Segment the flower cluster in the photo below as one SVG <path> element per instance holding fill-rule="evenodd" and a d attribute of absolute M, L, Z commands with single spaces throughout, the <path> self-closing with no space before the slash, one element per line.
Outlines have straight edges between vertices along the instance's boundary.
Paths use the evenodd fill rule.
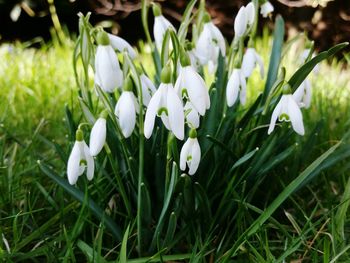
<path fill-rule="evenodd" d="M 197 134 L 200 129 L 201 120 L 210 108 L 211 103 L 209 92 L 210 88 L 205 80 L 205 67 L 210 77 L 217 71 L 220 59 L 224 62 L 228 76 L 225 94 L 228 107 L 233 106 L 239 98 L 240 104 L 245 105 L 247 101 L 247 83 L 255 67 L 259 66 L 261 78 L 264 78 L 264 62 L 254 47 L 257 22 L 259 13 L 256 1 L 241 7 L 234 20 L 234 28 L 235 36 L 229 49 L 222 34 L 212 21 L 209 14 L 204 11 L 203 18 L 198 25 L 199 30 L 192 40 L 186 39 L 181 42 L 176 29 L 162 14 L 161 9 L 157 4 L 153 4 L 154 24 L 154 52 L 169 60 L 162 62 L 162 68 L 159 77 L 160 83 L 156 85 L 146 73 L 137 53 L 126 41 L 119 37 L 107 33 L 97 28 L 93 36 L 97 45 L 94 61 L 95 86 L 98 96 L 108 96 L 112 98 L 114 113 L 108 108 L 103 109 L 99 117 L 94 123 L 90 133 L 89 146 L 85 143 L 81 124 L 76 133 L 76 140 L 69 158 L 67 168 L 68 179 L 70 184 L 75 184 L 79 176 L 86 170 L 87 178 L 92 180 L 94 172 L 94 159 L 102 150 L 106 143 L 107 133 L 107 119 L 112 118 L 119 128 L 119 135 L 127 139 L 134 133 L 135 127 L 139 127 L 139 135 L 144 135 L 146 139 L 151 139 L 154 127 L 161 124 L 155 121 L 158 116 L 165 128 L 180 141 L 184 140 L 188 134 L 187 138 L 182 147 L 180 154 L 179 166 L 182 171 L 188 170 L 189 175 L 195 174 L 199 166 L 201 155 L 201 149 Z M 274 130 L 277 121 L 290 121 L 294 130 L 299 134 L 304 135 L 301 107 L 310 107 L 311 88 L 309 83 L 306 79 L 293 94 L 287 82 L 282 88 L 283 94 L 272 114 L 268 135 Z M 260 13 L 265 17 L 273 11 L 273 6 L 267 1 L 260 6 Z"/>

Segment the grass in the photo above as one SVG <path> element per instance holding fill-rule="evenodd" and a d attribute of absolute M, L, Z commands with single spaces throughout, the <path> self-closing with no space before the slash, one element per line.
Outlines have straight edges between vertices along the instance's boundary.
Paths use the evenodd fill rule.
<path fill-rule="evenodd" d="M 158 250 L 152 255 L 139 257 L 127 248 L 136 246 L 135 220 L 122 209 L 115 209 L 121 202 L 113 181 L 108 181 L 107 171 L 99 166 L 97 180 L 88 185 L 83 181 L 79 182 L 79 195 L 73 198 L 60 187 L 58 182 L 53 181 L 38 168 L 37 160 L 50 165 L 45 168 L 57 171 L 54 178 L 65 177 L 65 164 L 69 150 L 70 131 L 68 126 L 71 120 L 80 120 L 81 116 L 75 109 L 76 86 L 71 63 L 73 46 L 69 41 L 66 46 L 44 45 L 38 49 L 32 49 L 19 44 L 1 46 L 0 79 L 0 115 L 1 121 L 0 138 L 0 258 L 5 262 L 57 262 L 114 262 L 116 258 L 138 258 L 130 262 L 178 261 L 182 259 L 193 262 L 224 260 L 232 247 L 238 251 L 231 262 L 347 262 L 349 255 L 349 221 L 347 214 L 350 199 L 349 166 L 347 162 L 350 153 L 347 138 L 331 157 L 322 162 L 321 168 L 309 165 L 343 137 L 349 129 L 350 109 L 349 86 L 350 76 L 343 63 L 335 61 L 330 65 L 322 64 L 320 74 L 311 78 L 314 94 L 311 109 L 303 111 L 307 134 L 302 138 L 289 134 L 284 136 L 287 147 L 279 147 L 284 150 L 273 161 L 263 154 L 270 152 L 262 146 L 258 153 L 259 158 L 255 158 L 255 152 L 238 157 L 235 168 L 239 174 L 250 173 L 240 168 L 243 163 L 265 158 L 265 162 L 255 165 L 264 170 L 260 185 L 255 189 L 243 189 L 250 182 L 234 182 L 221 209 L 224 213 L 216 214 L 219 201 L 215 196 L 219 188 L 210 189 L 210 180 L 189 186 L 185 178 L 183 184 L 188 186 L 180 195 L 174 184 L 172 190 L 167 192 L 169 200 L 175 199 L 175 205 L 169 201 L 169 207 L 176 210 L 176 202 L 185 202 L 186 212 L 180 215 L 186 220 L 194 216 L 199 217 L 195 224 L 185 225 L 175 211 L 167 215 L 162 227 L 167 238 L 157 241 L 172 249 Z M 293 189 L 289 184 L 303 170 L 311 179 L 314 173 L 315 180 L 310 180 L 275 211 L 273 201 L 280 192 Z M 128 228 L 121 243 L 110 234 L 105 218 L 98 220 L 90 209 L 93 200 L 96 207 L 102 207 L 105 212 L 116 217 L 115 223 L 122 226 L 122 232 Z M 256 98 L 263 86 L 256 72 L 251 80 L 251 98 Z M 192 214 L 191 207 L 180 196 L 190 195 L 192 190 L 196 193 L 196 205 L 203 208 Z M 293 48 L 282 61 L 286 65 L 296 65 Z M 212 229 L 220 231 L 204 233 L 206 222 L 219 222 Z M 251 233 L 244 243 L 235 243 L 248 228 Z M 72 118 L 65 109 L 65 103 L 74 109 Z M 260 41 L 267 44 L 271 39 L 266 32 Z M 154 229 L 157 222 L 151 213 L 150 228 Z M 269 49 L 259 50 L 267 62 Z M 162 207 L 155 206 L 152 212 L 160 214 Z M 178 226 L 178 235 L 172 235 L 174 227 Z M 179 174 L 172 174 L 174 179 L 182 180 Z M 228 150 L 216 145 L 217 152 Z M 259 217 L 267 215 L 267 210 L 272 212 L 267 218 Z M 125 217 L 131 224 L 123 225 Z M 100 163 L 106 162 L 104 158 L 99 158 Z M 150 54 L 143 53 L 148 59 Z M 222 183 L 214 186 L 222 187 Z"/>

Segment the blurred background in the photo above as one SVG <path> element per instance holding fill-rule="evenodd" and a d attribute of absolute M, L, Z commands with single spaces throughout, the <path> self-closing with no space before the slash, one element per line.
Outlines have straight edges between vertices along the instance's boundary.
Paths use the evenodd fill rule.
<path fill-rule="evenodd" d="M 134 44 L 140 37 L 144 37 L 140 19 L 140 1 L 106 0 L 8 0 L 0 0 L 0 41 L 26 41 L 38 37 L 49 40 L 51 36 L 50 31 L 54 23 L 58 23 L 57 18 L 65 31 L 72 35 L 76 34 L 78 23 L 78 11 L 83 13 L 92 12 L 91 20 L 92 24 L 102 23 L 104 27 L 109 27 L 112 32 L 123 37 Z M 286 22 L 288 32 L 299 31 L 306 32 L 310 39 L 315 40 L 317 49 L 322 50 L 336 43 L 350 40 L 350 0 L 271 0 L 276 12 L 274 14 L 282 14 Z M 228 39 L 233 37 L 233 19 L 240 6 L 249 2 L 241 0 L 207 0 L 207 7 L 214 20 Z M 168 0 L 166 1 L 158 1 L 162 4 L 164 14 L 176 25 L 180 21 L 182 13 L 188 1 L 184 0 Z M 272 18 L 268 18 L 261 26 L 270 24 Z"/>

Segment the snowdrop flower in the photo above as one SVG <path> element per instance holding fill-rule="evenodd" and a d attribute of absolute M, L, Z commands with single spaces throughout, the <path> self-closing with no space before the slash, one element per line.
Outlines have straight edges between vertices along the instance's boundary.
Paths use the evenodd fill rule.
<path fill-rule="evenodd" d="M 261 5 L 260 13 L 263 17 L 267 17 L 268 15 L 274 11 L 274 8 L 272 4 L 268 1 L 265 2 L 265 3 Z"/>
<path fill-rule="evenodd" d="M 238 93 L 240 96 L 240 102 L 243 106 L 246 102 L 246 80 L 241 69 L 237 68 L 235 68 L 232 72 L 226 87 L 226 94 L 227 104 L 229 107 L 233 106 L 236 101 L 238 97 Z"/>
<path fill-rule="evenodd" d="M 205 112 L 210 106 L 210 100 L 208 90 L 205 83 L 203 79 L 195 70 L 191 65 L 190 60 L 187 54 L 182 50 L 180 57 L 180 61 L 181 65 L 178 77 L 175 84 L 175 89 L 179 96 L 178 97 L 187 96 L 189 100 L 195 109 L 200 115 L 204 116 Z"/>
<path fill-rule="evenodd" d="M 214 73 L 216 69 L 218 61 L 219 53 L 224 57 L 226 53 L 226 48 L 225 41 L 223 36 L 219 30 L 212 22 L 208 14 L 206 14 L 203 19 L 204 19 L 204 23 L 203 30 L 200 35 L 196 44 L 195 53 L 201 65 L 208 65 L 209 72 Z"/>
<path fill-rule="evenodd" d="M 111 34 L 108 34 L 109 40 L 110 40 L 110 44 L 112 47 L 120 52 L 123 52 L 125 49 L 130 56 L 133 60 L 136 56 L 136 52 L 135 51 L 129 43 L 122 38 Z"/>
<path fill-rule="evenodd" d="M 187 170 L 186 169 L 186 164 L 189 168 L 189 175 L 193 175 L 197 170 L 200 162 L 201 156 L 201 151 L 200 146 L 197 139 L 197 134 L 195 129 L 191 129 L 189 136 L 189 137 L 183 146 L 180 153 L 180 169 L 183 171 Z"/>
<path fill-rule="evenodd" d="M 179 97 L 175 91 L 171 82 L 171 70 L 169 66 L 167 66 L 162 70 L 161 77 L 161 83 L 157 91 L 155 92 L 150 101 L 146 112 L 144 126 L 144 134 L 147 139 L 151 137 L 154 126 L 156 115 L 160 117 L 163 123 L 168 130 L 172 131 L 179 140 L 183 140 L 184 136 L 184 111 L 182 103 Z"/>
<path fill-rule="evenodd" d="M 246 15 L 247 21 L 248 26 L 252 26 L 254 22 L 255 18 L 255 7 L 253 2 L 250 2 L 245 8 Z"/>
<path fill-rule="evenodd" d="M 153 13 L 155 17 L 153 31 L 156 46 L 159 52 L 161 52 L 164 36 L 166 32 L 168 29 L 172 30 L 176 32 L 176 30 L 174 26 L 162 15 L 159 5 L 155 4 L 153 4 Z"/>
<path fill-rule="evenodd" d="M 248 21 L 246 7 L 242 6 L 239 10 L 235 18 L 234 22 L 234 26 L 235 38 L 237 39 L 243 36 L 245 33 L 247 29 Z M 249 15 L 249 19 L 251 19 L 250 14 Z M 248 8 L 251 9 L 251 8 L 252 7 Z M 251 10 L 248 11 L 251 12 Z"/>
<path fill-rule="evenodd" d="M 97 37 L 98 45 L 95 58 L 95 84 L 99 86 L 103 91 L 111 93 L 115 90 L 114 89 L 121 86 L 123 81 L 123 74 L 120 68 L 118 59 L 110 43 L 107 33 L 103 32 L 99 32 Z"/>
<path fill-rule="evenodd" d="M 86 169 L 86 175 L 88 180 L 92 180 L 94 173 L 94 160 L 90 153 L 89 147 L 86 144 L 83 138 L 83 134 L 82 130 L 78 129 L 76 133 L 76 140 L 68 160 L 67 167 L 67 175 L 69 183 L 73 186 L 77 181 L 79 176 L 83 174 Z"/>
<path fill-rule="evenodd" d="M 140 76 L 141 85 L 142 89 L 142 94 L 143 104 L 147 107 L 152 96 L 156 91 L 156 89 L 152 81 L 143 73 Z"/>
<path fill-rule="evenodd" d="M 139 113 L 139 105 L 133 92 L 132 93 L 133 87 L 133 81 L 129 75 L 125 82 L 124 89 L 116 105 L 115 110 L 115 114 L 117 118 L 120 128 L 124 137 L 127 138 L 131 135 L 134 129 L 136 122 L 136 113 Z"/>
<path fill-rule="evenodd" d="M 300 108 L 309 108 L 311 103 L 312 92 L 311 85 L 310 81 L 307 79 L 306 78 L 296 90 L 293 94 L 293 97 L 295 101 L 296 101 Z"/>
<path fill-rule="evenodd" d="M 191 128 L 198 128 L 200 124 L 200 116 L 198 112 L 194 107 L 192 103 L 189 101 L 187 101 L 184 107 L 185 115 L 186 120 L 188 124 Z"/>
<path fill-rule="evenodd" d="M 105 109 L 101 114 L 102 115 L 98 118 L 93 127 L 90 134 L 90 141 L 89 143 L 90 153 L 92 156 L 96 156 L 99 154 L 103 147 L 105 143 L 106 139 L 106 119 L 108 115 L 108 113 Z"/>
<path fill-rule="evenodd" d="M 260 74 L 262 79 L 264 76 L 264 65 L 262 60 L 260 56 L 256 51 L 254 48 L 248 48 L 245 53 L 243 58 L 242 65 L 242 69 L 244 77 L 248 78 L 252 73 L 253 70 L 256 65 L 257 64 L 258 64 L 260 68 Z"/>
<path fill-rule="evenodd" d="M 290 91 L 290 87 L 284 87 L 284 93 L 281 98 L 273 112 L 272 115 L 268 131 L 268 134 L 271 134 L 274 130 L 277 119 L 281 121 L 291 122 L 294 131 L 301 135 L 304 135 L 304 128 L 302 114 L 300 109 L 297 103 L 294 99 Z"/>

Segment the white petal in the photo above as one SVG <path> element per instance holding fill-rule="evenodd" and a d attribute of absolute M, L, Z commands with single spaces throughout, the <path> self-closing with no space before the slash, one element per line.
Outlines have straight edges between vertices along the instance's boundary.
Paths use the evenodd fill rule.
<path fill-rule="evenodd" d="M 84 147 L 84 156 L 87 163 L 87 170 L 86 174 L 87 178 L 89 181 L 93 179 L 94 173 L 94 160 L 90 153 L 90 152 L 89 148 L 85 142 L 86 141 L 83 141 Z"/>
<path fill-rule="evenodd" d="M 123 81 L 123 74 L 120 68 L 118 59 L 112 47 L 110 46 L 104 46 L 98 45 L 95 60 L 95 78 L 96 78 L 95 82 L 100 85 L 101 89 L 107 92 L 113 92 L 115 88 L 120 87 Z"/>
<path fill-rule="evenodd" d="M 252 48 L 248 48 L 245 53 L 243 57 L 242 66 L 242 70 L 245 77 L 247 78 L 251 75 L 253 70 L 255 66 L 256 61 L 255 50 Z"/>
<path fill-rule="evenodd" d="M 136 57 L 136 53 L 135 51 L 129 43 L 122 38 L 111 34 L 108 34 L 109 39 L 112 47 L 115 49 L 116 49 L 121 52 L 125 51 L 126 49 L 128 53 L 131 58 L 133 59 Z"/>
<path fill-rule="evenodd" d="M 171 29 L 175 31 L 176 31 L 174 27 L 164 16 L 160 15 L 161 16 L 156 16 L 155 18 L 153 30 L 154 37 L 157 49 L 160 51 L 161 51 L 162 46 L 165 33 L 168 30 L 166 29 Z"/>
<path fill-rule="evenodd" d="M 303 104 L 303 99 L 305 91 L 305 81 L 303 81 L 300 85 L 295 91 L 293 94 L 293 97 L 294 99 L 300 107 L 301 107 L 305 106 Z"/>
<path fill-rule="evenodd" d="M 254 22 L 255 16 L 255 7 L 253 3 L 254 2 L 250 2 L 245 8 L 246 8 L 247 23 L 251 26 Z"/>
<path fill-rule="evenodd" d="M 212 37 L 212 42 L 216 43 L 216 44 L 219 48 L 221 52 L 222 56 L 225 56 L 226 52 L 226 47 L 225 40 L 220 30 L 211 22 L 207 23 L 209 24 Z M 217 59 L 218 55 L 218 53 L 215 58 Z"/>
<path fill-rule="evenodd" d="M 71 185 L 73 185 L 76 183 L 80 173 L 79 169 L 80 167 L 81 154 L 80 153 L 80 148 L 79 144 L 81 144 L 81 142 L 76 141 L 73 147 L 70 155 L 68 160 L 67 167 L 67 174 L 68 180 Z"/>
<path fill-rule="evenodd" d="M 201 65 L 206 65 L 208 62 L 211 56 L 211 50 L 212 48 L 210 28 L 209 23 L 205 23 L 198 39 L 196 45 L 195 53 Z"/>
<path fill-rule="evenodd" d="M 154 129 L 155 118 L 158 110 L 160 106 L 162 95 L 164 92 L 165 87 L 162 85 L 160 85 L 159 89 L 155 92 L 150 101 L 148 105 L 148 107 L 146 111 L 144 126 L 144 134 L 147 139 L 152 135 L 153 127 Z"/>
<path fill-rule="evenodd" d="M 132 133 L 134 129 L 136 121 L 136 112 L 134 103 L 133 98 L 133 93 L 130 91 L 124 91 L 119 99 L 117 105 L 118 103 L 116 114 L 118 118 L 118 122 L 122 132 L 125 138 L 128 138 Z"/>
<path fill-rule="evenodd" d="M 292 95 L 285 95 L 288 96 L 288 115 L 289 117 L 293 128 L 298 134 L 303 135 L 305 134 L 304 128 L 302 114 L 300 109 L 296 102 L 294 100 Z"/>
<path fill-rule="evenodd" d="M 267 1 L 268 2 L 266 2 L 262 5 L 261 6 L 260 14 L 264 17 L 266 17 L 275 10 L 274 9 L 274 8 L 271 3 Z"/>
<path fill-rule="evenodd" d="M 192 142 L 188 139 L 184 144 L 181 150 L 180 155 L 180 169 L 183 171 L 187 170 L 186 169 L 186 167 L 187 159 Z"/>
<path fill-rule="evenodd" d="M 180 99 L 173 88 L 170 84 L 168 89 L 167 98 L 167 105 L 169 121 L 170 126 L 171 130 L 174 134 L 179 140 L 183 140 L 184 136 L 184 111 L 182 103 Z"/>
<path fill-rule="evenodd" d="M 195 109 L 191 103 L 192 102 L 187 101 L 187 102 L 184 107 L 185 115 L 186 120 L 191 128 L 198 128 L 200 124 L 200 118 L 199 114 Z"/>
<path fill-rule="evenodd" d="M 94 156 L 98 155 L 102 149 L 105 143 L 106 137 L 106 119 L 102 118 L 99 118 L 95 123 L 91 131 L 90 136 L 90 143 L 89 141 L 90 151 L 91 155 Z"/>
<path fill-rule="evenodd" d="M 235 37 L 241 37 L 245 32 L 247 28 L 247 16 L 246 11 L 244 6 L 242 6 L 237 14 L 235 18 L 234 25 Z"/>
<path fill-rule="evenodd" d="M 260 71 L 260 75 L 263 80 L 265 73 L 264 67 L 264 64 L 262 60 L 262 59 L 258 53 L 254 50 L 255 54 L 256 62 L 258 63 Z"/>
<path fill-rule="evenodd" d="M 190 153 L 192 157 L 189 163 L 189 175 L 193 175 L 197 170 L 200 162 L 201 156 L 201 152 L 199 144 L 197 138 L 191 139 L 193 138 L 190 138 L 188 139 L 193 141 L 191 149 L 191 153 Z"/>
<path fill-rule="evenodd" d="M 273 132 L 277 119 L 281 112 L 281 108 L 282 108 L 281 104 L 283 96 L 282 97 L 280 101 L 276 106 L 276 107 L 273 112 L 272 115 L 268 131 L 268 134 L 271 134 Z"/>
<path fill-rule="evenodd" d="M 226 87 L 226 94 L 227 104 L 229 107 L 233 106 L 236 100 L 237 100 L 239 89 L 240 84 L 240 80 L 239 71 L 236 69 L 234 69 L 230 77 Z"/>
<path fill-rule="evenodd" d="M 188 92 L 189 99 L 196 110 L 200 115 L 204 116 L 206 109 L 207 100 L 208 94 L 208 90 L 204 81 L 200 75 L 194 70 L 192 66 L 188 66 L 183 69 L 184 71 L 184 83 L 185 87 L 182 88 L 188 89 L 187 90 L 187 94 Z"/>

